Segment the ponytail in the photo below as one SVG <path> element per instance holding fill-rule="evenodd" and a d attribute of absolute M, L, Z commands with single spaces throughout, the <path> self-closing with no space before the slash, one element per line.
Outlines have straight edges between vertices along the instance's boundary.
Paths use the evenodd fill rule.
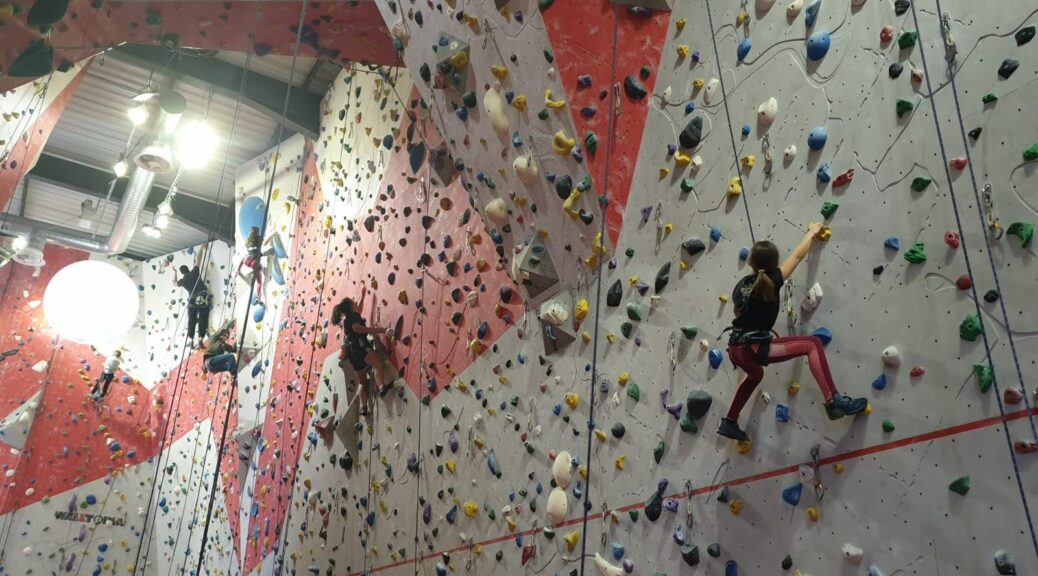
<path fill-rule="evenodd" d="M 757 271 L 756 279 L 753 284 L 753 292 L 755 296 L 766 302 L 775 302 L 777 298 L 775 294 L 775 283 L 763 268 Z"/>

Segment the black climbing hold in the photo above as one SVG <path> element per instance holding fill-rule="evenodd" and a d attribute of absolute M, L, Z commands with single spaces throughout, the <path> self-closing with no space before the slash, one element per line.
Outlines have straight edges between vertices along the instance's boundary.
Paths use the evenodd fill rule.
<path fill-rule="evenodd" d="M 971 139 L 975 141 L 978 139 L 982 132 L 982 127 L 978 127 L 973 129 L 968 133 Z"/>
<path fill-rule="evenodd" d="M 1020 29 L 1014 36 L 1018 47 L 1028 43 L 1034 38 L 1036 31 L 1036 27 L 1032 25 Z"/>
<path fill-rule="evenodd" d="M 872 271 L 873 275 L 877 275 L 881 274 L 884 270 L 884 266 L 883 265 L 879 265 L 874 267 Z"/>
<path fill-rule="evenodd" d="M 662 496 L 659 491 L 654 491 L 652 496 L 645 506 L 645 513 L 647 518 L 651 521 L 656 521 L 659 517 L 662 511 Z"/>
<path fill-rule="evenodd" d="M 429 82 L 431 79 L 431 69 L 427 63 L 423 63 L 420 68 L 420 76 L 424 81 Z"/>
<path fill-rule="evenodd" d="M 594 215 L 590 212 L 585 209 L 579 209 L 578 215 L 581 221 L 586 225 L 590 225 L 594 219 Z"/>
<path fill-rule="evenodd" d="M 793 563 L 791 556 L 787 555 L 782 561 L 781 565 L 784 570 L 788 570 L 792 567 Z"/>
<path fill-rule="evenodd" d="M 666 287 L 669 282 L 669 277 L 672 263 L 668 262 L 658 271 L 655 280 L 654 291 L 658 294 Z"/>
<path fill-rule="evenodd" d="M 998 69 L 998 75 L 1004 79 L 1009 79 L 1019 66 L 1019 61 L 1010 58 L 1006 58 Z"/>
<path fill-rule="evenodd" d="M 722 488 L 717 497 L 717 501 L 720 503 L 728 503 L 730 500 L 730 489 L 726 486 Z"/>
<path fill-rule="evenodd" d="M 623 294 L 623 290 L 621 282 L 618 278 L 607 292 L 607 305 L 610 307 L 616 307 L 620 304 Z"/>
<path fill-rule="evenodd" d="M 682 147 L 688 149 L 695 148 L 701 141 L 702 136 L 703 120 L 703 116 L 697 116 L 693 118 L 679 135 L 679 141 Z"/>
<path fill-rule="evenodd" d="M 37 0 L 27 15 L 27 23 L 31 26 L 52 26 L 62 19 L 68 8 L 69 0 Z"/>
<path fill-rule="evenodd" d="M 611 428 L 611 432 L 613 437 L 619 439 L 624 437 L 625 433 L 625 426 L 621 423 L 617 423 Z"/>
<path fill-rule="evenodd" d="M 703 241 L 698 238 L 694 237 L 683 242 L 682 247 L 690 256 L 694 256 L 704 251 L 706 247 Z"/>
<path fill-rule="evenodd" d="M 899 16 L 907 12 L 911 4 L 909 0 L 896 0 L 894 4 L 895 14 Z"/>
<path fill-rule="evenodd" d="M 694 419 L 701 419 L 707 414 L 712 404 L 712 396 L 703 389 L 693 391 L 689 394 L 686 400 L 686 409 L 689 416 Z"/>
<path fill-rule="evenodd" d="M 998 301 L 1000 297 L 999 291 L 994 289 L 990 289 L 984 294 L 983 299 L 988 303 L 994 303 Z"/>
<path fill-rule="evenodd" d="M 683 560 L 690 566 L 696 566 L 700 561 L 700 555 L 698 546 L 688 544 L 681 547 L 681 555 Z"/>
<path fill-rule="evenodd" d="M 639 74 L 642 79 L 647 79 L 651 76 L 651 70 L 648 66 L 644 66 L 639 70 Z"/>
<path fill-rule="evenodd" d="M 501 300 L 503 303 L 507 303 L 511 301 L 513 293 L 511 287 L 506 286 L 502 286 L 499 291 Z"/>
<path fill-rule="evenodd" d="M 636 77 L 632 75 L 625 76 L 624 85 L 624 89 L 627 96 L 635 100 L 641 100 L 648 94 L 647 90 L 643 83 Z"/>
<path fill-rule="evenodd" d="M 721 552 L 721 548 L 719 543 L 714 543 L 709 545 L 707 549 L 707 553 L 712 557 L 716 558 L 720 556 Z"/>
<path fill-rule="evenodd" d="M 54 51 L 52 46 L 42 40 L 35 40 L 14 60 L 7 71 L 7 75 L 11 77 L 34 78 L 49 74 L 53 69 L 53 63 Z"/>
<path fill-rule="evenodd" d="M 557 194 L 562 200 L 568 199 L 573 189 L 573 183 L 572 178 L 568 175 L 563 175 L 556 178 L 554 186 Z"/>
<path fill-rule="evenodd" d="M 888 73 L 891 79 L 895 79 L 899 77 L 902 73 L 904 69 L 903 65 L 899 63 L 895 62 L 890 65 L 888 69 Z"/>
<path fill-rule="evenodd" d="M 464 105 L 468 108 L 474 108 L 477 104 L 477 99 L 475 93 L 472 91 L 466 91 L 462 96 L 462 100 Z"/>
<path fill-rule="evenodd" d="M 273 51 L 273 46 L 269 44 L 254 42 L 253 47 L 254 53 L 258 56 L 264 56 L 268 54 Z"/>

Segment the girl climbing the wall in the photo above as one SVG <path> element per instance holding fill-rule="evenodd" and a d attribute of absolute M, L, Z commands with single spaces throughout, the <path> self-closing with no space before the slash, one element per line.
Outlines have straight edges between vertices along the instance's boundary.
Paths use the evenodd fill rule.
<path fill-rule="evenodd" d="M 393 329 L 373 326 L 369 328 L 360 313 L 366 296 L 365 288 L 359 303 L 349 298 L 344 298 L 334 307 L 331 320 L 333 325 L 341 326 L 344 334 L 344 343 L 340 352 L 339 363 L 346 375 L 345 365 L 347 361 L 357 373 L 361 406 L 360 412 L 363 417 L 369 413 L 370 389 L 367 380 L 371 379 L 381 395 L 385 395 L 394 386 L 403 382 L 401 378 L 387 385 L 385 381 L 386 359 L 374 350 L 369 343 L 367 336 L 383 334 L 392 339 Z"/>
<path fill-rule="evenodd" d="M 834 385 L 821 340 L 813 336 L 773 336 L 772 330 L 779 312 L 780 289 L 808 253 L 821 228 L 819 223 L 811 223 L 806 234 L 790 255 L 779 265 L 779 251 L 775 244 L 766 240 L 755 243 L 747 260 L 754 273 L 742 278 L 734 288 L 732 296 L 736 317 L 732 325 L 728 349 L 730 359 L 744 374 L 727 415 L 722 419 L 717 431 L 720 435 L 739 441 L 750 440 L 737 423 L 741 411 L 763 378 L 763 367 L 772 364 L 807 355 L 809 367 L 824 396 L 826 414 L 833 420 L 863 412 L 869 403 L 863 398 L 852 398 L 838 393 Z"/>
<path fill-rule="evenodd" d="M 98 402 L 103 401 L 108 393 L 116 372 L 119 368 L 122 360 L 122 351 L 118 349 L 114 351 L 113 355 L 107 358 L 103 366 L 102 375 L 96 380 L 89 393 L 90 398 Z"/>
<path fill-rule="evenodd" d="M 216 331 L 210 338 L 209 344 L 203 356 L 203 367 L 206 372 L 213 373 L 227 372 L 237 373 L 238 361 L 234 346 L 226 341 L 233 324 L 233 319 L 228 319 L 221 328 Z"/>
<path fill-rule="evenodd" d="M 246 266 L 252 270 L 256 281 L 255 286 L 255 298 L 256 302 L 262 303 L 263 289 L 263 273 L 261 263 L 263 242 L 258 227 L 251 227 L 250 232 L 246 240 L 246 248 L 247 254 L 239 264 L 236 274 L 240 275 L 242 266 Z"/>

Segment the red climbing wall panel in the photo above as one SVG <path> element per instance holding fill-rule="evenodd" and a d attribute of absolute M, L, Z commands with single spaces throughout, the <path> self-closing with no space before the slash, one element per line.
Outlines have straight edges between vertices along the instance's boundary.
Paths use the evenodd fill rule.
<path fill-rule="evenodd" d="M 0 310 L 0 350 L 19 350 L 0 364 L 0 405 L 5 415 L 43 388 L 44 392 L 24 449 L 19 456 L 11 455 L 8 450 L 0 450 L 0 466 L 16 468 L 16 472 L 6 485 L 1 514 L 145 461 L 157 448 L 156 438 L 149 431 L 152 421 L 150 394 L 142 386 L 122 384 L 118 373 L 104 410 L 97 410 L 86 396 L 92 379 L 99 375 L 103 358 L 84 345 L 57 341 L 44 319 L 42 305 L 36 306 L 52 276 L 69 264 L 86 259 L 87 253 L 49 245 L 44 252 L 47 264 L 36 279 L 32 277 L 33 270 L 21 265 L 9 265 L 0 270 Z M 32 366 L 41 360 L 49 362 L 49 369 L 42 373 L 32 370 Z M 120 444 L 121 452 L 111 450 L 105 441 L 108 436 Z M 128 404 L 127 396 L 132 393 L 136 398 L 136 404 Z M 34 488 L 32 496 L 24 495 L 27 488 Z"/>
<path fill-rule="evenodd" d="M 557 2 L 543 13 L 561 79 L 568 93 L 569 105 L 578 133 L 575 137 L 581 142 L 587 130 L 594 131 L 599 139 L 597 154 L 587 156 L 597 195 L 605 191 L 606 156 L 609 115 L 609 99 L 600 98 L 601 91 L 611 93 L 612 57 L 615 47 L 617 62 L 615 81 L 621 85 L 627 75 L 637 76 L 644 65 L 652 74 L 642 82 L 651 95 L 653 91 L 669 20 L 669 12 L 654 12 L 647 16 L 633 15 L 625 5 L 619 8 L 619 24 L 614 47 L 614 29 L 616 4 L 608 0 L 593 0 L 589 2 Z M 639 101 L 629 98 L 621 89 L 618 115 L 615 122 L 613 150 L 609 165 L 608 189 L 610 202 L 606 215 L 606 224 L 611 242 L 615 246 L 618 240 L 644 130 L 651 96 Z M 594 84 L 588 88 L 578 87 L 578 76 L 590 75 Z M 596 114 L 590 119 L 581 114 L 581 109 L 590 106 L 597 108 Z"/>
<path fill-rule="evenodd" d="M 56 24 L 49 40 L 56 48 L 55 63 L 79 61 L 96 53 L 104 47 L 124 43 L 151 43 L 163 39 L 176 41 L 179 46 L 216 50 L 227 50 L 261 54 L 292 55 L 301 3 L 294 1 L 275 1 L 97 2 L 93 0 L 71 0 L 66 17 Z M 383 20 L 374 2 L 308 2 L 300 52 L 300 56 L 339 60 L 366 61 L 381 64 L 397 64 L 398 58 Z M 19 55 L 35 40 L 41 38 L 39 31 L 27 25 L 27 9 L 4 21 L 0 38 L 0 69 L 6 71 Z M 0 76 L 0 91 L 22 84 L 25 79 Z"/>

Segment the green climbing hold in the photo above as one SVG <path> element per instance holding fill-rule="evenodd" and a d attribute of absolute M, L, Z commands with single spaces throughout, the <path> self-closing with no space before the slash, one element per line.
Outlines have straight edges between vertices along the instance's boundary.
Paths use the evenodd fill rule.
<path fill-rule="evenodd" d="M 986 105 L 988 104 L 992 104 L 998 101 L 998 97 L 992 93 L 988 93 L 982 97 L 982 103 Z"/>
<path fill-rule="evenodd" d="M 625 322 L 621 324 L 620 329 L 621 333 L 624 337 L 629 339 L 633 331 L 633 324 L 630 322 Z"/>
<path fill-rule="evenodd" d="M 67 11 L 70 0 L 36 0 L 33 6 L 30 10 L 27 16 L 27 22 L 30 26 L 47 27 L 54 25 L 63 18 Z"/>
<path fill-rule="evenodd" d="M 539 8 L 542 12 L 546 10 L 551 7 L 555 2 L 555 0 L 539 0 Z"/>
<path fill-rule="evenodd" d="M 889 419 L 883 421 L 882 426 L 883 431 L 887 433 L 893 432 L 895 430 L 895 426 L 893 422 Z"/>
<path fill-rule="evenodd" d="M 680 419 L 680 427 L 683 432 L 691 433 L 694 434 L 698 432 L 698 427 L 694 420 L 693 420 L 686 414 Z"/>
<path fill-rule="evenodd" d="M 629 302 L 626 307 L 628 318 L 634 321 L 641 321 L 643 317 L 641 308 L 639 304 L 633 302 Z"/>
<path fill-rule="evenodd" d="M 587 131 L 584 136 L 584 146 L 589 154 L 593 155 L 597 152 L 598 140 L 597 135 L 592 131 Z"/>
<path fill-rule="evenodd" d="M 1038 160 L 1038 142 L 1037 142 L 1024 150 L 1022 155 L 1025 162 L 1029 162 L 1031 161 Z"/>
<path fill-rule="evenodd" d="M 635 253 L 634 247 L 630 247 L 625 250 L 625 255 L 629 258 L 633 257 Z"/>
<path fill-rule="evenodd" d="M 145 21 L 148 25 L 153 26 L 157 26 L 163 23 L 163 17 L 160 11 L 152 8 L 146 8 L 146 16 Z"/>
<path fill-rule="evenodd" d="M 683 193 L 687 193 L 691 192 L 694 188 L 695 185 L 694 180 L 690 177 L 686 177 L 681 180 L 680 187 Z"/>
<path fill-rule="evenodd" d="M 639 518 L 640 515 L 639 510 L 630 510 L 629 512 L 629 516 L 632 521 L 633 522 L 637 522 Z"/>
<path fill-rule="evenodd" d="M 955 479 L 949 486 L 949 490 L 954 492 L 964 497 L 970 490 L 970 475 L 965 475 Z"/>
<path fill-rule="evenodd" d="M 896 102 L 896 113 L 898 118 L 900 118 L 915 108 L 915 104 L 911 101 L 906 99 L 898 99 Z"/>
<path fill-rule="evenodd" d="M 54 50 L 52 46 L 42 40 L 35 40 L 12 63 L 6 72 L 8 76 L 16 78 L 36 78 L 50 73 L 53 69 Z"/>
<path fill-rule="evenodd" d="M 911 188 L 913 191 L 918 193 L 924 191 L 932 182 L 931 178 L 921 177 L 915 177 L 911 183 Z"/>
<path fill-rule="evenodd" d="M 977 337 L 981 335 L 982 329 L 981 321 L 978 314 L 971 314 L 966 316 L 960 324 L 959 331 L 961 339 L 971 342 L 976 341 Z"/>
<path fill-rule="evenodd" d="M 591 176 L 587 173 L 582 180 L 576 185 L 576 189 L 581 192 L 586 192 L 591 189 L 593 184 Z"/>
<path fill-rule="evenodd" d="M 1006 233 L 1019 238 L 1022 247 L 1028 247 L 1032 239 L 1034 232 L 1034 224 L 1030 222 L 1025 222 L 1014 222 L 1007 228 Z"/>
<path fill-rule="evenodd" d="M 474 92 L 470 90 L 465 92 L 462 96 L 462 100 L 464 105 L 468 108 L 474 108 L 477 104 L 477 100 L 476 96 Z"/>
<path fill-rule="evenodd" d="M 642 82 L 636 77 L 632 75 L 627 75 L 624 80 L 624 89 L 627 96 L 635 100 L 640 100 L 646 97 L 648 93 L 646 88 Z"/>
<path fill-rule="evenodd" d="M 691 340 L 695 339 L 698 334 L 699 328 L 693 324 L 682 326 L 680 329 L 683 335 L 686 339 Z"/>
<path fill-rule="evenodd" d="M 830 219 L 834 215 L 840 205 L 837 203 L 827 201 L 822 204 L 821 213 L 825 219 Z"/>
<path fill-rule="evenodd" d="M 548 63 L 553 63 L 554 61 L 554 57 L 553 53 L 550 49 L 546 48 L 543 51 L 544 57 Z"/>
<path fill-rule="evenodd" d="M 981 393 L 987 393 L 991 388 L 993 384 L 993 372 L 990 364 L 976 364 L 972 367 L 977 380 Z"/>
<path fill-rule="evenodd" d="M 654 289 L 656 294 L 660 294 L 668 284 L 670 279 L 671 263 L 668 262 L 658 271 L 655 280 Z"/>
<path fill-rule="evenodd" d="M 636 401 L 640 401 L 640 388 L 637 383 L 633 383 L 628 384 L 626 391 L 627 396 Z"/>
<path fill-rule="evenodd" d="M 538 112 L 538 118 L 542 120 L 547 120 L 549 117 L 549 113 L 547 109 L 543 109 Z"/>
<path fill-rule="evenodd" d="M 904 259 L 910 263 L 915 264 L 925 262 L 927 259 L 924 248 L 924 243 L 918 242 L 913 244 L 912 248 L 905 252 Z"/>
<path fill-rule="evenodd" d="M 648 79 L 651 74 L 651 69 L 647 66 L 642 66 L 640 70 L 639 69 L 639 74 L 642 79 Z"/>
<path fill-rule="evenodd" d="M 623 294 L 623 287 L 620 280 L 618 278 L 607 292 L 607 305 L 610 307 L 618 307 L 621 301 Z"/>
<path fill-rule="evenodd" d="M 898 41 L 899 48 L 903 50 L 914 47 L 916 45 L 918 38 L 918 31 L 905 31 L 899 36 Z"/>
<path fill-rule="evenodd" d="M 658 464 L 661 462 L 665 449 L 665 444 L 663 440 L 659 440 L 654 448 L 653 453 L 655 462 Z"/>

